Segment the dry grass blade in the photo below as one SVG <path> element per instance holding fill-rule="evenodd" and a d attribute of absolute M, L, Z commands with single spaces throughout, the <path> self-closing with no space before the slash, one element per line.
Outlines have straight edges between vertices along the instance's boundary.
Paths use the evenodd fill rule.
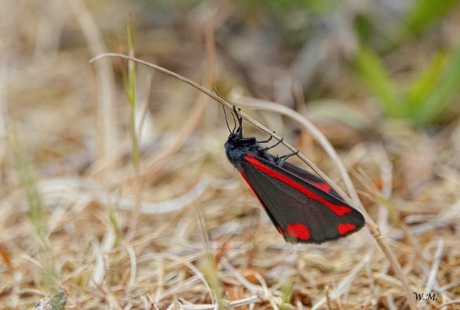
<path fill-rule="evenodd" d="M 433 258 L 433 264 L 431 270 L 430 270 L 427 282 L 424 292 L 425 295 L 431 292 L 432 291 L 434 287 L 439 287 L 436 280 L 437 273 L 439 272 L 439 267 L 444 247 L 444 243 L 443 240 L 439 240 L 437 248 L 435 254 Z"/>
<path fill-rule="evenodd" d="M 219 103 L 231 111 L 233 109 L 233 105 L 232 105 L 214 93 L 202 86 L 178 74 L 166 69 L 162 67 L 140 59 L 117 53 L 104 53 L 100 55 L 91 59 L 90 62 L 92 63 L 106 57 L 113 57 L 131 60 L 143 65 L 157 70 L 183 82 L 190 85 Z M 239 115 L 244 119 L 249 122 L 253 125 L 271 136 L 279 141 L 281 140 L 281 137 L 277 135 L 254 119 L 249 116 L 243 112 L 239 111 Z M 292 146 L 284 141 L 280 142 L 290 150 L 294 152 L 296 149 Z"/>
<path fill-rule="evenodd" d="M 99 137 L 98 162 L 104 163 L 104 167 L 99 167 L 98 170 L 103 180 L 107 180 L 107 177 L 111 176 L 114 165 L 113 158 L 117 158 L 117 143 L 115 119 L 114 105 L 115 99 L 115 84 L 112 65 L 108 60 L 104 60 L 95 66 L 99 91 L 98 110 Z M 67 2 L 74 12 L 78 22 L 88 43 L 90 50 L 93 55 L 97 55 L 107 51 L 101 34 L 91 15 L 88 11 L 84 1 L 80 0 L 68 0 Z"/>
<path fill-rule="evenodd" d="M 353 60 L 359 53 L 342 39 L 359 37 L 362 44 L 373 45 L 395 94 L 409 99 L 426 98 L 435 71 L 441 73 L 452 53 L 457 53 L 455 31 L 456 21 L 455 10 L 430 24 L 407 42 L 398 42 L 391 49 L 379 50 L 395 28 L 405 27 L 404 14 L 411 6 L 390 7 L 397 20 L 388 15 L 388 4 L 376 1 L 372 7 L 364 5 L 325 5 L 322 1 L 283 2 L 282 6 L 240 1 L 199 2 L 189 1 L 154 1 L 2 0 L 0 16 L 0 308 L 11 309 L 230 309 L 234 310 L 351 309 L 408 309 L 415 306 L 421 309 L 459 309 L 460 253 L 458 248 L 460 209 L 460 128 L 455 105 L 432 126 L 414 129 L 407 121 L 386 118 L 370 91 L 353 70 Z M 286 150 L 282 145 L 268 151 L 275 156 L 306 149 L 310 161 L 331 172 L 331 180 L 343 174 L 341 186 L 357 210 L 364 204 L 368 227 L 356 235 L 323 245 L 287 244 L 275 229 L 254 195 L 225 157 L 224 143 L 235 124 L 230 116 L 226 126 L 222 106 L 229 117 L 232 104 L 263 117 L 266 128 L 242 112 L 245 137 L 265 138 L 286 136 Z M 270 101 L 293 107 L 315 124 L 316 128 L 277 106 L 270 106 Z M 325 145 L 332 158 L 339 158 L 327 140 L 334 146 L 351 175 L 352 185 L 339 159 L 330 160 L 320 144 Z M 275 112 L 257 111 L 241 106 L 235 100 L 269 108 Z M 103 53 L 117 50 L 130 56 Z M 318 54 L 321 63 L 308 60 Z M 231 97 L 238 92 L 246 97 Z"/>
<path fill-rule="evenodd" d="M 338 285 L 338 287 L 328 294 L 328 296 L 323 298 L 314 305 L 311 309 L 319 309 L 327 302 L 329 297 L 335 299 L 339 298 L 342 295 L 347 294 L 352 281 L 354 281 L 358 274 L 369 262 L 372 256 L 373 250 L 369 251 L 359 263 L 350 271 L 346 277 L 344 277 Z"/>
<path fill-rule="evenodd" d="M 343 179 L 353 200 L 352 205 L 358 206 L 365 217 L 367 225 L 380 248 L 384 252 L 401 282 L 411 309 L 416 309 L 415 299 L 413 295 L 413 291 L 410 287 L 409 282 L 393 252 L 392 252 L 377 226 L 363 207 L 356 192 L 349 176 L 345 168 L 334 149 L 330 144 L 314 125 L 299 114 L 292 110 L 275 103 L 264 101 L 263 104 L 259 102 L 256 103 L 252 102 L 247 106 L 256 107 L 262 109 L 275 111 L 279 113 L 287 115 L 304 125 L 305 128 L 310 131 L 325 149 L 340 171 Z M 335 185 L 331 180 L 318 169 L 303 156 L 299 154 L 299 156 L 304 162 L 308 163 L 310 167 L 333 186 L 343 197 L 347 197 L 340 188 Z"/>
<path fill-rule="evenodd" d="M 396 257 L 381 234 L 376 224 L 371 219 L 364 210 L 353 187 L 348 177 L 344 177 L 348 182 L 349 190 L 354 202 L 353 205 L 358 205 L 365 215 L 366 221 L 371 232 L 380 248 L 385 254 L 401 282 L 411 309 L 416 309 L 415 299 L 413 295 L 413 291 L 410 287 L 409 283 Z M 128 59 L 158 70 L 182 81 L 194 87 L 230 109 L 232 106 L 228 103 L 208 90 L 189 80 L 179 75 L 156 65 L 134 58 L 122 54 L 106 53 L 92 59 L 91 63 L 103 57 L 118 57 Z M 241 116 L 255 126 L 269 134 L 278 140 L 281 140 L 281 138 L 248 116 L 240 112 Z M 283 141 L 283 145 L 292 151 L 296 149 Z M 321 176 L 328 180 L 328 178 L 317 169 Z M 305 162 L 309 162 L 305 157 L 300 156 Z M 297 118 L 303 122 L 304 122 L 303 118 Z M 336 153 L 332 150 L 328 149 L 329 152 Z M 337 161 L 339 161 L 338 157 L 335 156 Z M 286 113 L 290 113 L 283 110 L 282 111 Z M 336 188 L 341 192 L 338 187 L 333 187 Z M 282 108 L 276 108 L 280 110 Z"/>

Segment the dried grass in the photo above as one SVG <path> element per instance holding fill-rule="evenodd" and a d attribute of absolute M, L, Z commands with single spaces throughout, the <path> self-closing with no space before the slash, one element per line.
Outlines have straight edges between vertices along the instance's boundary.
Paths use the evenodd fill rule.
<path fill-rule="evenodd" d="M 38 35 L 30 25 L 20 28 L 21 20 L 37 23 L 48 11 L 55 14 L 50 0 L 38 18 L 22 4 L 5 0 L 1 28 L 8 47 L 0 55 L 0 168 L 0 307 L 6 309 L 57 309 L 65 305 L 65 309 L 334 309 L 405 309 L 410 304 L 402 281 L 407 281 L 411 295 L 437 296 L 435 301 L 417 301 L 417 307 L 423 309 L 460 309 L 460 255 L 458 222 L 460 213 L 458 128 L 447 128 L 439 134 L 430 136 L 410 129 L 404 124 L 387 122 L 379 131 L 385 145 L 376 140 L 365 140 L 339 154 L 347 171 L 352 171 L 353 183 L 357 185 L 374 239 L 364 230 L 346 239 L 322 245 L 287 245 L 269 221 L 256 200 L 225 158 L 223 144 L 228 133 L 218 106 L 202 95 L 163 75 L 139 70 L 138 82 L 147 81 L 145 91 L 138 94 L 139 98 L 153 98 L 155 109 L 140 109 L 136 112 L 148 131 L 140 140 L 140 173 L 137 177 L 129 158 L 127 105 L 121 85 L 112 72 L 120 62 L 106 58 L 104 66 L 85 62 L 103 51 L 101 36 L 93 36 L 99 27 L 90 21 L 93 13 L 82 1 L 68 2 L 65 11 L 77 17 L 78 24 L 56 20 L 56 28 L 43 26 L 40 31 L 53 31 Z M 42 39 L 65 30 L 87 33 L 88 42 L 62 51 L 56 42 Z M 207 66 L 207 70 L 195 70 L 206 64 L 198 63 L 186 73 L 209 89 L 213 86 L 215 68 Z M 323 169 L 334 174 L 338 170 L 315 143 L 310 143 L 307 150 Z M 207 47 L 206 61 L 214 65 L 215 53 L 210 15 L 205 17 Z M 31 199 L 39 202 L 39 213 L 31 213 Z M 399 275 L 388 255 L 393 255 L 401 269 Z M 140 215 L 136 221 L 131 214 L 137 204 Z M 37 59 L 42 53 L 48 55 L 46 64 Z M 203 62 L 203 54 L 192 59 Z M 276 130 L 289 133 L 290 127 Z M 356 205 L 359 196 L 351 194 Z M 213 92 L 207 94 L 221 101 Z M 135 186 L 140 179 L 142 190 Z M 81 52 L 85 46 L 92 52 Z"/>

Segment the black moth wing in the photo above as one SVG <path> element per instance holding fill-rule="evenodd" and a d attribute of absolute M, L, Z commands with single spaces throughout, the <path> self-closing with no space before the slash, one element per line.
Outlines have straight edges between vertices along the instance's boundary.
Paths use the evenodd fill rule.
<path fill-rule="evenodd" d="M 312 184 L 306 180 L 325 181 L 289 163 L 284 163 L 282 168 L 268 159 L 252 154 L 247 154 L 239 159 L 240 172 L 253 190 L 264 207 L 271 220 L 278 230 L 288 242 L 309 243 L 321 243 L 348 236 L 363 227 L 365 222 L 362 214 L 335 196 L 336 192 L 329 193 Z"/>
<path fill-rule="evenodd" d="M 311 243 L 320 243 L 334 240 L 352 234 L 364 226 L 365 222 L 362 214 L 341 200 L 340 196 L 331 188 L 329 184 L 320 178 L 267 152 L 271 148 L 279 143 L 269 147 L 262 147 L 254 137 L 244 138 L 242 134 L 242 120 L 235 106 L 233 110 L 239 126 L 231 132 L 224 146 L 227 157 L 234 167 L 236 167 L 252 189 L 262 204 L 274 225 L 288 242 Z"/>
<path fill-rule="evenodd" d="M 318 176 L 315 175 L 294 165 L 287 162 L 283 162 L 280 166 L 282 169 L 286 170 L 295 175 L 303 179 L 307 182 L 316 187 L 341 200 L 341 196 L 324 180 Z"/>

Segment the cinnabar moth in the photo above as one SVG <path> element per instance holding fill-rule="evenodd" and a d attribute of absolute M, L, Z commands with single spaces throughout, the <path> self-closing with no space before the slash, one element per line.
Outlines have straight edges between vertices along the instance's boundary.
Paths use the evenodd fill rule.
<path fill-rule="evenodd" d="M 258 198 L 274 225 L 287 242 L 298 243 L 321 243 L 345 237 L 361 229 L 365 223 L 363 215 L 343 201 L 339 194 L 324 180 L 284 160 L 288 157 L 297 153 L 295 153 L 282 157 L 277 157 L 267 152 L 271 147 L 264 147 L 259 144 L 268 141 L 257 141 L 255 137 L 243 137 L 242 119 L 234 106 L 234 113 L 238 121 L 238 127 L 232 130 L 225 144 L 225 151 L 229 160 L 237 169 Z"/>

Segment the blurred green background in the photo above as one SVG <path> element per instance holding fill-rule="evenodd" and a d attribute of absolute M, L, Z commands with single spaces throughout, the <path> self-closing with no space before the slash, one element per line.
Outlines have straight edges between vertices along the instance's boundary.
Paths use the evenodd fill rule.
<path fill-rule="evenodd" d="M 339 1 L 323 0 L 301 1 L 235 1 L 214 2 L 198 1 L 148 1 L 136 3 L 142 10 L 135 13 L 137 26 L 145 30 L 150 29 L 156 31 L 169 27 L 176 30 L 182 45 L 193 42 L 200 33 L 200 22 L 208 10 L 217 13 L 214 17 L 219 59 L 222 65 L 219 75 L 219 82 L 231 78 L 230 84 L 242 85 L 254 97 L 273 100 L 293 106 L 288 87 L 300 82 L 306 102 L 322 98 L 332 98 L 361 110 L 363 104 L 375 105 L 384 117 L 405 119 L 413 126 L 422 127 L 449 122 L 458 117 L 458 92 L 460 80 L 460 48 L 458 35 L 459 11 L 459 1 L 454 0 L 442 1 Z M 149 48 L 137 47 L 145 53 Z M 193 52 L 180 49 L 179 53 Z M 161 39 L 154 44 L 162 45 Z"/>

